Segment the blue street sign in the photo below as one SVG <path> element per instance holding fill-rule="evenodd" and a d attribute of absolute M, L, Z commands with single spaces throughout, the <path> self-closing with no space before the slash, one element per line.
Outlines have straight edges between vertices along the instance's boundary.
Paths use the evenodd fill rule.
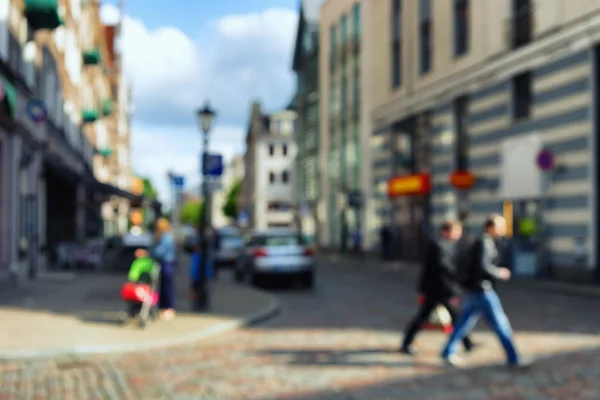
<path fill-rule="evenodd" d="M 249 221 L 249 216 L 246 210 L 241 210 L 238 215 L 238 223 L 241 225 L 246 225 Z"/>
<path fill-rule="evenodd" d="M 173 176 L 172 179 L 172 184 L 177 188 L 183 188 L 185 184 L 185 178 L 182 176 Z"/>
<path fill-rule="evenodd" d="M 205 176 L 216 178 L 222 176 L 224 168 L 222 155 L 218 154 L 206 154 L 206 158 L 205 158 L 203 163 L 202 174 Z"/>

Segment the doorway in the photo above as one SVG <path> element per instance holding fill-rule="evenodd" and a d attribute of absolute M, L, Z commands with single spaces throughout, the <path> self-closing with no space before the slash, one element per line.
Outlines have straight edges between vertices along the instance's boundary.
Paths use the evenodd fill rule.
<path fill-rule="evenodd" d="M 542 242 L 542 234 L 541 230 L 542 219 L 540 203 L 539 199 L 522 200 L 506 201 L 503 208 L 504 212 L 504 216 L 507 221 L 508 251 L 509 255 L 507 256 L 509 265 L 514 275 L 518 277 L 533 277 L 539 275 L 543 270 L 539 267 L 544 264 L 540 257 Z"/>

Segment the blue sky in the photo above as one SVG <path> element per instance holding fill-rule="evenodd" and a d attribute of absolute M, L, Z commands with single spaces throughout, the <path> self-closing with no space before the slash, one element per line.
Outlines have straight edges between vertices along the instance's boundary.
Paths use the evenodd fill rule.
<path fill-rule="evenodd" d="M 251 100 L 259 99 L 267 111 L 283 108 L 290 102 L 295 86 L 295 79 L 291 69 L 291 59 L 297 26 L 297 0 L 252 0 L 186 1 L 176 0 L 169 2 L 154 0 L 125 0 L 125 12 L 123 38 L 120 45 L 124 53 L 125 72 L 132 82 L 134 102 L 134 117 L 132 141 L 132 158 L 136 173 L 151 176 L 163 198 L 168 197 L 166 173 L 170 170 L 183 175 L 190 186 L 199 181 L 200 138 L 194 118 L 194 110 L 208 98 L 218 113 L 211 142 L 211 151 L 223 153 L 227 159 L 244 151 L 243 142 Z M 102 3 L 102 17 L 105 22 L 112 22 L 119 18 L 115 6 L 116 0 Z"/>

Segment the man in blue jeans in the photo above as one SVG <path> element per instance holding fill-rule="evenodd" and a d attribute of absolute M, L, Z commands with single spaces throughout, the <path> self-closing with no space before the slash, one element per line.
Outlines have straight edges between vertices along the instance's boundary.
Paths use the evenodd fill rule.
<path fill-rule="evenodd" d="M 499 255 L 495 240 L 506 235 L 506 220 L 498 214 L 493 214 L 486 219 L 484 234 L 472 246 L 466 259 L 468 265 L 463 266 L 464 272 L 462 279 L 466 293 L 462 313 L 455 322 L 453 331 L 442 353 L 442 357 L 447 364 L 453 366 L 460 364 L 460 360 L 456 353 L 458 344 L 472 329 L 481 314 L 489 326 L 497 335 L 506 353 L 508 365 L 512 367 L 527 367 L 532 364 L 531 360 L 525 361 L 519 357 L 514 345 L 512 329 L 495 289 L 496 282 L 500 280 L 505 281 L 509 280 L 511 276 L 510 270 L 496 265 Z"/>

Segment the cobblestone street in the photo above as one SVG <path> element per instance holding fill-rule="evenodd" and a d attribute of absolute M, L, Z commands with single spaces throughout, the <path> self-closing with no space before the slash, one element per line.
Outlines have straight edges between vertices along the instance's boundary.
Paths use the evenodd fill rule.
<path fill-rule="evenodd" d="M 506 287 L 501 290 L 507 312 L 517 333 L 517 342 L 522 351 L 539 359 L 539 364 L 528 372 L 511 372 L 503 367 L 502 352 L 494 337 L 480 323 L 474 337 L 483 345 L 466 358 L 468 366 L 460 370 L 446 370 L 441 365 L 437 356 L 445 338 L 442 333 L 428 332 L 418 337 L 419 355 L 413 359 L 394 352 L 399 344 L 401 330 L 415 309 L 416 297 L 413 280 L 405 274 L 353 268 L 323 263 L 315 292 L 288 289 L 275 291 L 282 301 L 282 314 L 267 323 L 200 342 L 193 346 L 185 346 L 139 354 L 41 361 L 13 361 L 0 364 L 0 400 L 57 399 L 138 399 L 301 400 L 374 400 L 397 399 L 443 400 L 600 399 L 600 321 L 597 317 L 598 301 L 542 292 L 532 292 Z"/>

